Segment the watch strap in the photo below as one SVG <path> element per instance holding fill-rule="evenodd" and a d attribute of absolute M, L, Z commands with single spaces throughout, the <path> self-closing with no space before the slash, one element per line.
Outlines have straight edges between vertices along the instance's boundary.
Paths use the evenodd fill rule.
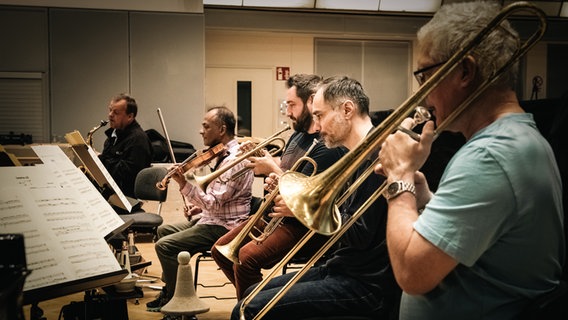
<path fill-rule="evenodd" d="M 399 180 L 400 181 L 395 181 L 390 183 L 387 187 L 383 194 L 387 201 L 394 198 L 405 192 L 409 192 L 413 194 L 415 197 L 416 193 L 414 184 L 407 182 Z"/>

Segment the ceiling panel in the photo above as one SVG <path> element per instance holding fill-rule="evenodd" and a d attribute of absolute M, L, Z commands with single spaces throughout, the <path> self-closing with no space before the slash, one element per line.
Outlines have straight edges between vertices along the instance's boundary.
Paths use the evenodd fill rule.
<path fill-rule="evenodd" d="M 352 0 L 348 1 L 342 0 L 316 0 L 316 8 L 321 9 L 347 10 L 358 10 L 373 11 L 377 11 L 379 7 L 379 0 Z"/>
<path fill-rule="evenodd" d="M 334 12 L 343 10 L 347 12 L 360 11 L 366 12 L 387 13 L 433 13 L 437 11 L 441 5 L 446 4 L 465 1 L 463 0 L 203 0 L 204 5 L 217 6 L 232 6 L 244 8 L 249 7 L 283 8 L 298 9 L 312 9 L 320 11 L 325 10 L 333 10 Z M 550 17 L 568 17 L 568 1 L 551 0 L 547 1 L 529 1 L 541 9 Z M 505 0 L 503 4 L 507 5 L 517 1 L 515 0 Z M 520 12 L 515 15 L 526 15 L 526 12 Z"/>
<path fill-rule="evenodd" d="M 381 0 L 379 8 L 380 11 L 409 12 L 434 12 L 438 10 L 441 4 L 441 0 L 409 0 L 405 1 L 395 0 Z"/>
<path fill-rule="evenodd" d="M 267 7 L 290 8 L 314 8 L 314 4 L 315 0 L 272 0 L 268 1 L 264 0 L 243 0 L 243 6 L 262 7 Z"/>

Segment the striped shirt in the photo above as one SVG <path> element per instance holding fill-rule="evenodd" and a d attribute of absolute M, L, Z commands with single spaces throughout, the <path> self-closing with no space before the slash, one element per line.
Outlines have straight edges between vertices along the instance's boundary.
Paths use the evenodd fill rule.
<path fill-rule="evenodd" d="M 245 166 L 249 160 L 243 160 L 225 172 L 219 177 L 213 180 L 207 187 L 205 193 L 199 188 L 190 183 L 186 183 L 181 192 L 190 202 L 202 209 L 201 218 L 197 224 L 219 225 L 231 230 L 249 217 L 250 208 L 252 193 L 252 187 L 254 176 L 252 170 L 249 170 L 238 178 L 233 181 L 229 179 Z M 229 155 L 223 159 L 218 167 L 220 168 L 232 162 L 236 158 L 239 151 L 239 144 L 235 138 L 225 145 Z"/>

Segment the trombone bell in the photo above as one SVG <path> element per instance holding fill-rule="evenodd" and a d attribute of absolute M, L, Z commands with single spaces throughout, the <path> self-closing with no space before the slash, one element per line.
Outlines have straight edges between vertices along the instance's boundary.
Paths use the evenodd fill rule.
<path fill-rule="evenodd" d="M 322 186 L 330 185 L 331 181 L 326 182 L 316 178 L 309 179 L 303 174 L 296 172 L 286 172 L 286 179 L 279 180 L 280 189 L 280 193 L 285 200 L 288 207 L 294 213 L 296 218 L 305 225 L 323 235 L 330 235 L 338 231 L 342 225 L 340 212 L 335 203 L 334 199 L 321 197 L 323 189 Z M 328 212 L 334 212 L 330 215 Z"/>

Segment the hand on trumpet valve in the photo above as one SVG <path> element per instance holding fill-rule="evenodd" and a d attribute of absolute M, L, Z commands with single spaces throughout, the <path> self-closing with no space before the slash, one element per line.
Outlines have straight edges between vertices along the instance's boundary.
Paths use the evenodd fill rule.
<path fill-rule="evenodd" d="M 249 152 L 255 148 L 255 143 L 249 140 L 241 143 L 240 142 L 239 149 L 239 153 L 236 155 L 239 156 L 248 152 Z"/>
<path fill-rule="evenodd" d="M 273 172 L 272 171 L 265 179 L 264 186 L 264 190 L 270 193 L 274 191 L 278 185 L 279 177 L 281 177 L 277 174 Z"/>
<path fill-rule="evenodd" d="M 267 150 L 263 149 L 261 156 L 252 156 L 248 158 L 249 162 L 246 166 L 251 169 L 252 169 L 255 175 L 267 176 L 272 172 L 282 173 L 279 165 L 271 154 Z"/>
<path fill-rule="evenodd" d="M 273 204 L 272 211 L 268 215 L 273 218 L 288 217 L 294 217 L 294 215 L 288 207 L 281 196 L 282 195 L 277 195 L 273 200 Z"/>

